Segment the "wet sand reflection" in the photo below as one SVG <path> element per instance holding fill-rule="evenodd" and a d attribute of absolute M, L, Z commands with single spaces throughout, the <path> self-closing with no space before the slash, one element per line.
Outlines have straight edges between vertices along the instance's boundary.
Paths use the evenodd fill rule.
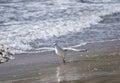
<path fill-rule="evenodd" d="M 72 66 L 65 64 L 63 64 L 57 67 L 56 68 L 56 74 L 57 82 L 60 83 L 62 81 L 63 82 L 64 81 L 68 81 L 72 79 L 73 80 L 78 80 L 80 78 L 78 76 L 80 75 L 77 75 L 77 71 L 76 67 L 70 67 Z"/>
<path fill-rule="evenodd" d="M 119 54 L 114 55 L 112 54 L 108 54 L 108 57 L 107 55 L 105 56 L 99 56 L 98 58 L 98 56 L 92 60 L 93 59 L 88 60 L 90 59 L 80 60 L 78 61 L 60 65 L 56 67 L 56 75 L 57 83 L 67 83 L 71 82 L 76 83 L 82 82 L 80 83 L 105 83 L 107 82 L 112 83 L 116 82 L 114 83 L 119 83 L 120 81 L 119 79 L 120 75 L 120 70 L 119 72 L 120 66 L 119 67 L 120 61 L 120 56 L 117 55 Z"/>
<path fill-rule="evenodd" d="M 113 51 L 117 51 L 114 49 L 108 49 L 110 50 L 102 53 L 100 52 L 94 53 L 90 53 L 92 54 L 88 56 L 90 57 L 82 58 L 78 55 L 74 56 L 74 58 L 70 61 L 72 62 L 68 62 L 65 64 L 54 64 L 46 66 L 40 67 L 39 67 L 36 69 L 31 70 L 28 72 L 35 72 L 31 74 L 29 74 L 26 76 L 20 77 L 16 77 L 18 78 L 13 81 L 12 79 L 12 82 L 13 83 L 120 83 L 120 79 L 119 81 L 120 75 L 120 53 L 118 49 L 117 52 L 111 52 Z M 11 82 L 7 82 L 10 83 L 12 83 Z M 79 57 L 76 57 L 77 56 Z"/>

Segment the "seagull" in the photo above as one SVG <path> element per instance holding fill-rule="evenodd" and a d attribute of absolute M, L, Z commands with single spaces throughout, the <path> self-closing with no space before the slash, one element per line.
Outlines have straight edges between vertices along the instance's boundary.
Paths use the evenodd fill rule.
<path fill-rule="evenodd" d="M 62 58 L 62 62 L 65 63 L 66 62 L 65 59 L 65 50 L 64 50 L 59 46 L 58 45 L 55 41 L 54 45 L 55 49 L 55 53 L 61 57 Z"/>
<path fill-rule="evenodd" d="M 62 62 L 65 63 L 66 63 L 65 58 L 65 52 L 69 50 L 71 51 L 80 52 L 87 52 L 87 49 L 80 49 L 68 48 L 61 48 L 56 42 L 52 45 L 54 45 L 54 49 L 56 54 L 60 56 L 62 58 Z"/>

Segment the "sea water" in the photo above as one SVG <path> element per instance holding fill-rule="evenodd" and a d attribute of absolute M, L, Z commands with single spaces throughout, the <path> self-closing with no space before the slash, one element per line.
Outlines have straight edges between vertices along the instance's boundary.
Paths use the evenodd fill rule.
<path fill-rule="evenodd" d="M 102 16 L 109 15 L 111 14 L 120 12 L 120 1 L 118 0 L 67 0 L 0 0 L 0 44 L 3 44 L 12 48 L 14 52 L 18 53 L 41 48 L 48 47 L 52 47 L 53 43 L 53 42 L 58 41 L 61 46 L 68 47 L 85 44 L 85 43 L 92 42 L 109 40 L 116 39 L 120 39 L 120 25 L 118 21 L 120 20 L 120 15 L 117 15 L 113 20 L 111 23 L 112 15 L 110 20 L 103 22 L 105 23 L 101 23 L 101 21 L 104 21 L 102 17 Z"/>

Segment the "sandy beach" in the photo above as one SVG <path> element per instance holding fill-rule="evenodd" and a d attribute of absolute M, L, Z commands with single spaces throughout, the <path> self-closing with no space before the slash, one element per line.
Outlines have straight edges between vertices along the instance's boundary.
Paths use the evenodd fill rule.
<path fill-rule="evenodd" d="M 101 83 L 99 82 L 105 83 L 109 82 L 110 83 L 119 83 L 120 81 L 119 79 L 120 75 L 120 40 L 111 40 L 113 41 L 99 42 L 93 43 L 89 43 L 86 45 L 79 47 L 80 48 L 84 48 L 88 49 L 88 52 L 68 52 L 68 55 L 66 56 L 67 60 L 67 63 L 63 65 L 60 59 L 58 55 L 57 57 L 54 52 L 33 53 L 21 54 L 16 54 L 16 59 L 14 60 L 12 60 L 2 64 L 0 64 L 0 82 L 3 83 L 58 83 L 67 83 L 71 82 L 76 83 L 82 82 L 89 83 Z"/>

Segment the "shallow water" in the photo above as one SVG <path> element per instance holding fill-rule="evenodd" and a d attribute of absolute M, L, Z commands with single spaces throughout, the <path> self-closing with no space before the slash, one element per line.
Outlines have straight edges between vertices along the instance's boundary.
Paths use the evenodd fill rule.
<path fill-rule="evenodd" d="M 85 83 L 102 83 L 100 82 L 105 83 L 116 83 L 120 82 L 120 70 L 119 72 L 120 67 L 119 66 L 120 62 L 116 61 L 108 62 L 110 61 L 105 62 L 105 61 L 101 63 L 101 61 L 79 61 L 81 62 L 77 62 L 63 65 L 49 67 L 48 69 L 43 70 L 43 72 L 41 72 L 41 70 L 37 72 L 38 74 L 38 75 L 34 77 L 34 75 L 30 77 L 29 76 L 26 78 L 15 80 L 13 80 L 13 83 L 39 83 L 37 82 L 44 83 L 55 83 L 53 82 L 62 83 L 70 83 L 68 82 L 76 83 L 80 83 L 78 82 Z"/>
<path fill-rule="evenodd" d="M 32 70 L 30 70 L 22 75 L 21 76 L 18 72 L 18 75 L 14 76 L 14 78 L 8 78 L 5 80 L 0 82 L 11 83 L 11 82 L 14 83 L 119 83 L 120 81 L 120 53 L 118 48 L 114 48 L 112 49 L 108 49 L 108 51 L 96 52 L 89 53 L 84 55 L 83 53 L 84 58 L 80 58 L 81 56 L 81 54 L 74 55 L 74 58 L 72 60 L 68 60 L 66 64 L 55 64 L 55 63 L 50 65 L 42 66 L 35 68 Z M 87 55 L 89 56 L 84 56 Z"/>

